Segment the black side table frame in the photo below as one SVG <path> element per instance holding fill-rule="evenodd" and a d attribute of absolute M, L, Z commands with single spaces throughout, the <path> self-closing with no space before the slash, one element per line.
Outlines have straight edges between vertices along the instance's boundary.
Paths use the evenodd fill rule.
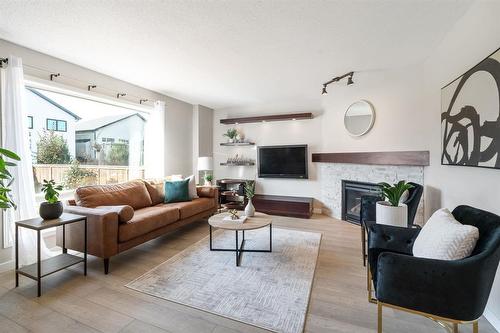
<path fill-rule="evenodd" d="M 210 233 L 209 237 L 210 241 L 210 251 L 218 251 L 235 252 L 236 256 L 236 266 L 240 266 L 241 262 L 241 257 L 243 252 L 253 252 L 268 253 L 272 252 L 272 222 L 269 225 L 269 250 L 253 249 L 244 249 L 245 239 L 245 230 L 234 230 L 235 232 L 235 248 L 224 249 L 220 248 L 214 248 L 212 242 L 213 238 L 212 233 L 212 225 L 209 224 L 209 229 Z M 240 244 L 239 240 L 239 232 L 242 231 L 242 240 Z M 224 229 L 227 230 L 229 229 Z"/>
<path fill-rule="evenodd" d="M 82 262 L 84 263 L 84 275 L 87 276 L 87 217 L 80 215 L 64 213 L 60 218 L 52 220 L 44 220 L 41 218 L 37 218 L 15 222 L 15 279 L 16 287 L 19 287 L 19 274 L 37 281 L 37 296 L 41 297 L 41 278 Z M 23 227 L 37 232 L 37 262 L 33 264 L 19 267 L 19 246 L 18 242 L 19 234 L 19 227 Z M 41 231 L 50 228 L 63 226 L 63 235 L 62 254 L 43 260 L 41 258 Z M 65 228 L 66 224 L 76 223 L 77 222 L 84 222 L 84 245 L 83 258 L 73 255 L 67 253 L 65 238 L 66 238 Z"/>

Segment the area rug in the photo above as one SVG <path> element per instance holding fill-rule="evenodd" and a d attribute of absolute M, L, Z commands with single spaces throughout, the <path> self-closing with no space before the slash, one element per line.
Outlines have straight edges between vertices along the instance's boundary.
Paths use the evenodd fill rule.
<path fill-rule="evenodd" d="M 276 332 L 296 333 L 303 331 L 309 299 L 322 234 L 277 228 L 273 228 L 273 253 L 243 253 L 240 267 L 235 267 L 235 252 L 214 252 L 209 250 L 209 237 L 205 238 L 126 285 L 130 288 L 147 294 L 202 310 Z M 264 228 L 245 232 L 245 249 L 267 249 L 269 245 L 269 228 Z M 235 232 L 218 230 L 214 235 L 214 248 L 235 248 Z"/>

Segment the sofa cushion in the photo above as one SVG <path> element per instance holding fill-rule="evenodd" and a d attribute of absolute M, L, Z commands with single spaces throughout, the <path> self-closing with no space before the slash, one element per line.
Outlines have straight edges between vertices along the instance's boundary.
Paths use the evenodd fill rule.
<path fill-rule="evenodd" d="M 109 212 L 114 212 L 118 214 L 119 220 L 122 224 L 123 223 L 127 222 L 133 218 L 134 214 L 134 210 L 131 206 L 125 205 L 121 205 L 117 206 L 101 206 L 95 207 Z"/>
<path fill-rule="evenodd" d="M 152 201 L 152 205 L 157 205 L 164 202 L 164 180 L 162 179 L 146 179 L 148 180 L 144 180 L 145 185 Z"/>
<path fill-rule="evenodd" d="M 149 194 L 143 181 L 137 180 L 119 184 L 98 185 L 79 187 L 76 191 L 75 195 L 77 203 L 80 206 L 94 208 L 98 206 L 107 206 L 126 205 L 130 206 L 135 210 L 153 205 Z"/>
<path fill-rule="evenodd" d="M 180 212 L 180 219 L 184 219 L 205 211 L 215 208 L 215 201 L 209 198 L 198 198 L 191 201 L 164 204 L 165 206 L 178 208 Z"/>
<path fill-rule="evenodd" d="M 167 205 L 158 205 L 156 206 L 143 208 L 135 211 L 133 218 L 128 222 L 120 224 L 119 229 L 119 242 L 124 242 L 148 233 L 156 229 L 160 228 L 176 221 L 179 219 L 179 212 L 178 208 Z"/>
<path fill-rule="evenodd" d="M 470 256 L 474 249 L 479 236 L 479 231 L 477 227 L 470 225 L 463 225 L 455 219 L 448 209 L 444 208 L 435 212 L 426 223 L 418 235 L 413 246 L 413 255 L 416 257 L 444 260 L 457 260 Z"/>
<path fill-rule="evenodd" d="M 189 177 L 188 179 L 173 181 L 165 181 L 165 203 L 182 202 L 191 200 L 189 196 Z"/>

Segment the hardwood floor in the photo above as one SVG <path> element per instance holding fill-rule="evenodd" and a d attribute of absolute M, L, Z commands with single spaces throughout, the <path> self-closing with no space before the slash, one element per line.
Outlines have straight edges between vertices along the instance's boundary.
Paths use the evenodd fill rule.
<path fill-rule="evenodd" d="M 173 233 L 149 242 L 111 259 L 110 274 L 106 276 L 102 272 L 102 260 L 90 256 L 88 277 L 83 277 L 81 268 L 76 266 L 43 279 L 42 297 L 36 298 L 36 287 L 35 282 L 21 276 L 19 288 L 14 288 L 14 275 L 12 271 L 0 275 L 0 332 L 128 332 L 205 332 L 209 333 L 268 332 L 261 329 L 208 313 L 173 303 L 128 289 L 124 285 L 209 234 L 206 222 L 200 221 Z M 305 332 L 353 332 L 360 333 L 376 331 L 376 305 L 367 303 L 366 288 L 366 272 L 362 265 L 360 254 L 360 232 L 357 226 L 323 216 L 315 216 L 310 220 L 276 217 L 273 226 L 320 232 L 323 234 L 307 318 Z M 445 332 L 435 323 L 422 317 L 384 308 L 384 332 Z M 480 320 L 480 333 L 497 332 L 485 319 Z M 460 332 L 472 332 L 471 327 L 461 326 Z"/>

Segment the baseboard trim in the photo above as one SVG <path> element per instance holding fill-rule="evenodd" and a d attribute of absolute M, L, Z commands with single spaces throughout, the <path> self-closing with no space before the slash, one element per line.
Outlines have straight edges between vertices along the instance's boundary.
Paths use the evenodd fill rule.
<path fill-rule="evenodd" d="M 2 263 L 0 263 L 0 273 L 3 273 L 14 269 L 14 260 L 9 260 L 9 261 Z"/>
<path fill-rule="evenodd" d="M 500 318 L 486 307 L 485 311 L 484 312 L 484 316 L 488 321 L 496 330 L 500 332 Z"/>

